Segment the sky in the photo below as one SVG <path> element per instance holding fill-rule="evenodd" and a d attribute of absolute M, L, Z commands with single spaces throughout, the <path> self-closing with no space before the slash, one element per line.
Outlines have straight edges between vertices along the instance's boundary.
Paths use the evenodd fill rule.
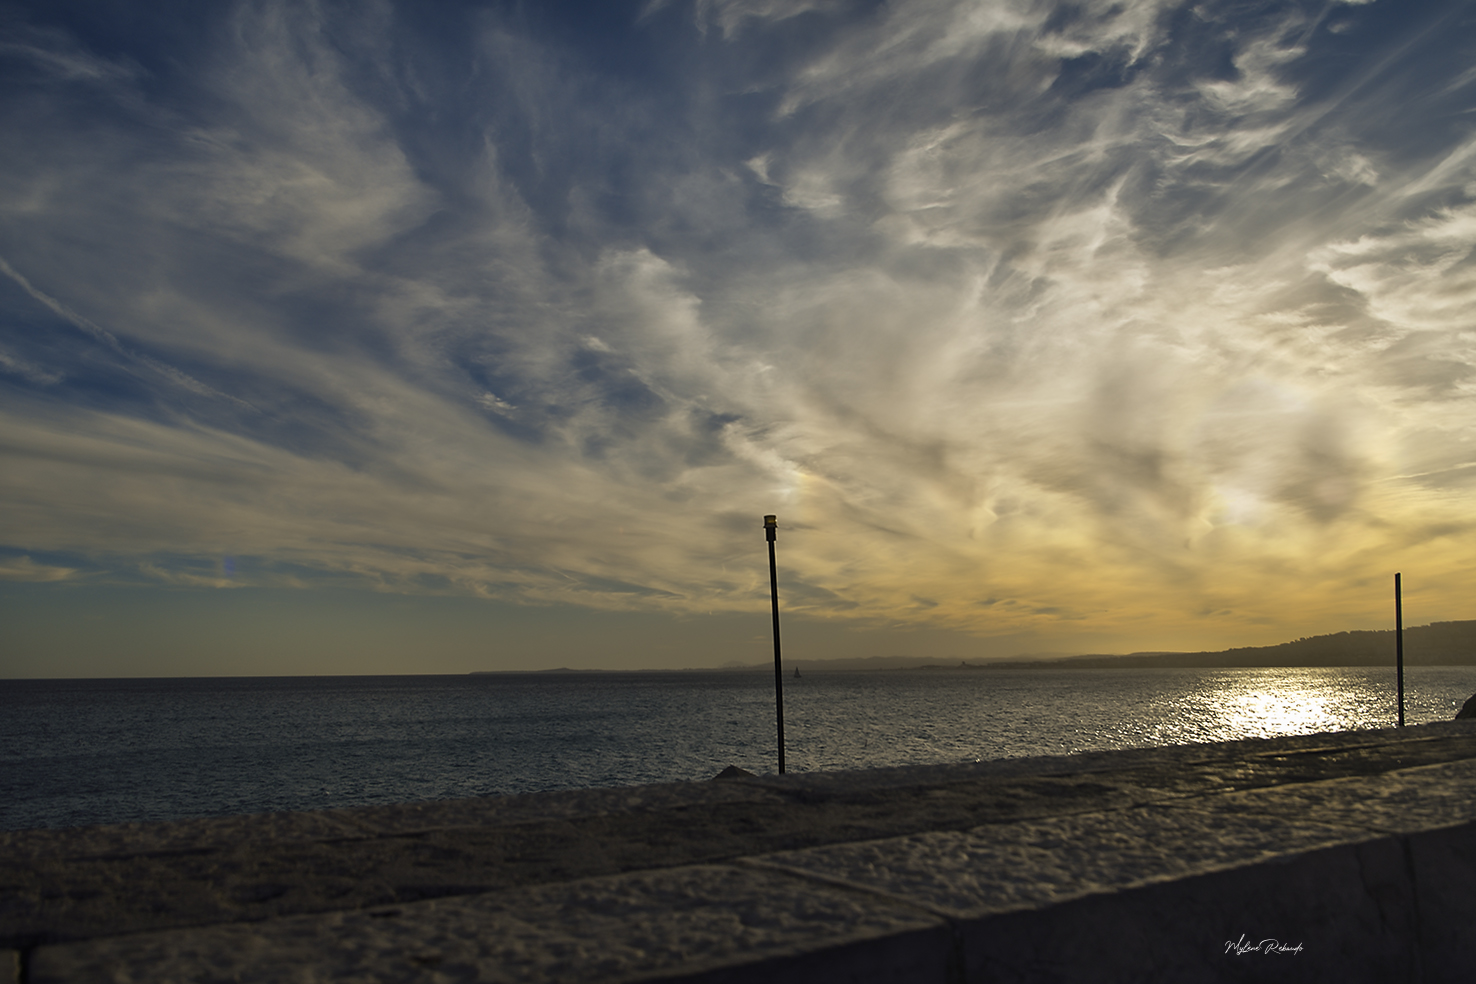
<path fill-rule="evenodd" d="M 1115 4 L 1012 0 L 538 0 L 195 3 L 52 0 L 0 6 L 0 677 L 467 672 L 496 669 L 701 667 L 772 659 L 764 514 L 775 514 L 785 656 L 807 659 L 903 654 L 967 661 L 1041 653 L 1220 649 L 1393 624 L 1392 574 L 1403 572 L 1406 625 L 1476 616 L 1476 4 L 1425 0 L 1126 0 Z"/>

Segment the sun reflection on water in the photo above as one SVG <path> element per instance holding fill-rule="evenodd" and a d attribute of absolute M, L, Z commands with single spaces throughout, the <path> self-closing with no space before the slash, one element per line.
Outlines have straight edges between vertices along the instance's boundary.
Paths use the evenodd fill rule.
<path fill-rule="evenodd" d="M 1307 668 L 1299 669 L 1236 670 L 1209 674 L 1191 690 L 1164 694 L 1159 725 L 1150 737 L 1155 741 L 1209 741 L 1289 735 L 1388 726 L 1384 704 L 1351 690 L 1346 671 L 1340 668 Z"/>
<path fill-rule="evenodd" d="M 767 673 L 642 674 L 216 679 L 149 681 L 20 681 L 0 690 L 0 830 L 278 810 L 296 810 L 709 778 L 730 763 L 760 774 L 775 767 L 773 680 Z M 786 768 L 795 772 L 957 762 L 1394 726 L 1396 712 L 1393 668 L 1338 667 L 1289 669 L 934 670 L 810 673 L 785 685 Z M 1476 666 L 1406 668 L 1407 723 L 1450 721 L 1476 687 Z"/>
<path fill-rule="evenodd" d="M 1247 736 L 1266 734 L 1307 733 L 1338 729 L 1340 718 L 1329 710 L 1327 696 L 1310 688 L 1296 688 L 1272 692 L 1264 691 L 1244 692 L 1230 695 L 1233 705 L 1221 717 L 1222 731 Z"/>

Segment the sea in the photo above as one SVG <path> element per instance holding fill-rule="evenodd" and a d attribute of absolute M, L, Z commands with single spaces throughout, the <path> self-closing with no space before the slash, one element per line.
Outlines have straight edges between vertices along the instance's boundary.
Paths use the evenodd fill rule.
<path fill-rule="evenodd" d="M 51 828 L 512 794 L 549 790 L 708 779 L 731 764 L 758 774 L 777 771 L 773 671 L 510 673 L 466 675 L 0 681 L 0 830 Z M 1121 748 L 1388 727 L 1397 719 L 1393 668 L 1329 668 L 1036 670 L 939 669 L 809 673 L 783 680 L 786 766 L 792 772 L 963 762 Z M 1409 667 L 1404 681 L 1407 724 L 1450 720 L 1476 689 L 1476 667 Z"/>

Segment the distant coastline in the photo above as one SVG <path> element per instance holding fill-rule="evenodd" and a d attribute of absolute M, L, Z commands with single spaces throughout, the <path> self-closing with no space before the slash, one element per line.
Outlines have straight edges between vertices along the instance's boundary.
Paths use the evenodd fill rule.
<path fill-rule="evenodd" d="M 839 659 L 785 659 L 786 667 L 799 667 L 805 672 L 884 670 L 1045 670 L 1161 668 L 1210 668 L 1392 666 L 1395 659 L 1395 633 L 1393 629 L 1350 631 L 1307 637 L 1275 645 L 1200 652 L 1155 651 L 1124 654 L 1040 654 L 997 660 L 942 662 L 936 658 L 900 656 Z M 1411 666 L 1476 666 L 1476 620 L 1441 622 L 1404 629 L 1405 664 Z M 758 670 L 773 664 L 755 664 L 722 668 L 732 670 Z"/>
<path fill-rule="evenodd" d="M 1142 652 L 1123 655 L 1090 654 L 1038 661 L 1010 660 L 977 664 L 982 668 L 1049 668 L 1074 669 L 1178 667 L 1189 668 L 1372 666 L 1393 665 L 1395 658 L 1395 633 L 1393 629 L 1353 631 L 1307 637 L 1272 646 L 1235 648 L 1216 652 Z M 1476 620 L 1433 623 L 1404 629 L 1404 661 L 1407 666 L 1431 666 L 1435 665 L 1476 666 Z"/>
<path fill-rule="evenodd" d="M 901 655 L 826 659 L 785 658 L 786 672 L 838 672 L 920 670 L 1040 670 L 1181 668 L 1333 667 L 1394 666 L 1396 636 L 1392 629 L 1350 631 L 1307 637 L 1276 645 L 1234 648 L 1218 651 L 1157 651 L 1111 654 L 1030 653 L 1011 658 L 975 661 Z M 1433 623 L 1404 629 L 1405 664 L 1409 666 L 1476 666 L 1476 620 Z M 561 668 L 537 670 L 472 671 L 470 675 L 503 674 L 581 675 L 614 672 L 771 672 L 773 663 L 768 662 L 673 670 L 614 670 Z"/>

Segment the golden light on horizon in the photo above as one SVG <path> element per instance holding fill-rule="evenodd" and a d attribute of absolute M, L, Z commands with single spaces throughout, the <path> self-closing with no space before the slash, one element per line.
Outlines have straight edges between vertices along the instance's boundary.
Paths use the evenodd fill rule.
<path fill-rule="evenodd" d="M 598 39 L 554 18 L 520 21 L 499 6 L 447 4 L 442 32 L 276 1 L 210 9 L 230 30 L 189 25 L 190 56 L 147 14 L 102 51 L 95 13 L 25 0 L 2 58 L 23 82 L 0 93 L 15 152 L 0 163 L 0 505 L 0 581 L 65 602 L 74 587 L 147 592 L 351 592 L 416 600 L 479 599 L 520 609 L 641 615 L 660 625 L 763 610 L 767 572 L 752 520 L 772 509 L 785 523 L 780 602 L 842 654 L 860 632 L 943 633 L 983 652 L 1224 648 L 1387 624 L 1389 572 L 1408 573 L 1414 621 L 1466 618 L 1476 581 L 1476 331 L 1476 144 L 1467 49 L 1436 9 L 1395 13 L 1392 4 L 1199 6 L 1189 18 L 1142 0 L 1092 10 L 1047 2 L 980 19 L 966 0 L 891 5 L 706 3 L 615 14 Z M 403 45 L 407 68 L 376 89 L 386 46 Z"/>

